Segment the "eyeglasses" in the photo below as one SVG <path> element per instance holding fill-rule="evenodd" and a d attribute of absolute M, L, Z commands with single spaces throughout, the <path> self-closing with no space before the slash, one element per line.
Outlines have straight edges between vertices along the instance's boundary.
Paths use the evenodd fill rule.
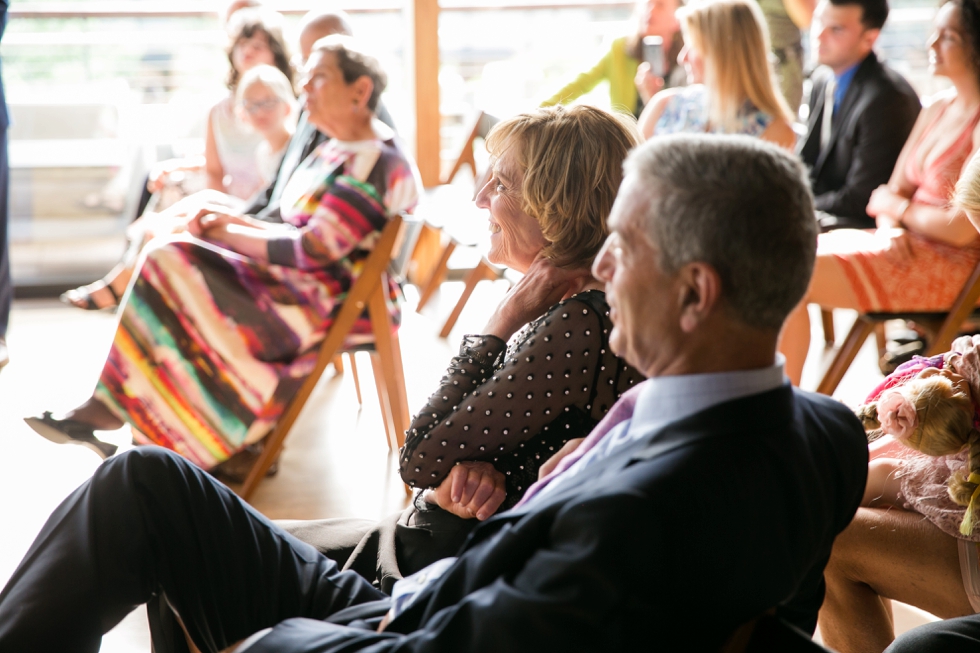
<path fill-rule="evenodd" d="M 261 112 L 270 111 L 277 107 L 282 100 L 278 99 L 272 99 L 253 102 L 249 101 L 242 101 L 241 106 L 246 113 L 255 114 Z"/>

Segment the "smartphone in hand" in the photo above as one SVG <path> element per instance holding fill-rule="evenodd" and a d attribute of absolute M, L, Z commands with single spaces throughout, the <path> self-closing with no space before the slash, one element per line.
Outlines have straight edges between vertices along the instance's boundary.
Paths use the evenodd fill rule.
<path fill-rule="evenodd" d="M 659 36 L 647 36 L 643 38 L 642 54 L 644 61 L 650 64 L 651 74 L 655 77 L 663 77 L 666 71 L 665 64 L 663 46 L 663 39 Z"/>

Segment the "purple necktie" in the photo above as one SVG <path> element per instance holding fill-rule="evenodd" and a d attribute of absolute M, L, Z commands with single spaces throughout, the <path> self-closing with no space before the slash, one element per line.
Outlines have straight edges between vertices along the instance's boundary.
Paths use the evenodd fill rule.
<path fill-rule="evenodd" d="M 625 392 L 577 449 L 562 460 L 552 472 L 529 487 L 524 496 L 513 508 L 518 508 L 524 504 L 552 480 L 570 467 L 590 450 L 618 424 L 632 417 L 637 397 L 640 391 L 642 384 Z"/>

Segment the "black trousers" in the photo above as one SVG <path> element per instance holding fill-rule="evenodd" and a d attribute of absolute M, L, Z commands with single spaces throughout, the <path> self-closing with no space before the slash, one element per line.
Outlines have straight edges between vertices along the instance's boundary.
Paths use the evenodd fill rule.
<path fill-rule="evenodd" d="M 885 653 L 975 653 L 980 650 L 980 614 L 965 617 L 930 623 L 911 630 L 898 638 L 887 648 Z"/>
<path fill-rule="evenodd" d="M 148 602 L 155 652 L 187 650 L 179 630 L 173 629 L 172 611 L 178 614 L 199 649 L 215 652 L 292 616 L 324 619 L 346 608 L 361 605 L 349 614 L 384 614 L 388 598 L 355 572 L 340 572 L 336 563 L 271 523 L 209 475 L 169 450 L 142 446 L 107 461 L 54 511 L 0 596 L 0 653 L 55 651 L 62 653 L 99 651 L 102 636 L 138 605 Z"/>

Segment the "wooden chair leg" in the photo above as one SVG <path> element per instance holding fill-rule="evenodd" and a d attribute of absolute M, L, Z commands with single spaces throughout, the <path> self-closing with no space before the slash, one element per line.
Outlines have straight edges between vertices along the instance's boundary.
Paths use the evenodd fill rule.
<path fill-rule="evenodd" d="M 818 394 L 832 395 L 856 356 L 861 347 L 873 330 L 875 324 L 859 315 L 827 370 L 817 389 Z"/>
<path fill-rule="evenodd" d="M 887 352 L 887 341 L 885 333 L 885 326 L 883 322 L 877 322 L 874 327 L 874 331 L 879 359 Z"/>
<path fill-rule="evenodd" d="M 357 366 L 356 361 L 356 352 L 352 351 L 349 354 L 350 365 L 354 383 L 357 401 L 360 407 L 363 405 L 362 395 L 360 386 Z"/>
<path fill-rule="evenodd" d="M 486 279 L 493 279 L 497 277 L 497 272 L 485 261 L 481 260 L 479 264 L 468 273 L 465 282 L 465 286 L 463 292 L 443 326 L 439 335 L 442 338 L 447 338 L 454 326 L 473 291 L 479 282 Z"/>
<path fill-rule="evenodd" d="M 386 391 L 392 429 L 389 435 L 395 437 L 388 439 L 392 449 L 399 449 L 404 443 L 404 434 L 409 424 L 409 415 L 400 348 L 397 336 L 393 329 L 383 295 L 380 289 L 370 297 L 369 306 L 373 333 L 375 338 L 375 348 L 380 364 Z"/>
<path fill-rule="evenodd" d="M 394 422 L 386 379 L 385 371 L 381 361 L 380 355 L 374 350 L 370 355 L 379 401 L 380 409 L 386 435 L 389 451 L 393 450 L 392 444 L 395 440 L 394 433 Z"/>
<path fill-rule="evenodd" d="M 835 335 L 832 309 L 825 309 L 821 308 L 821 319 L 825 345 L 829 348 L 834 346 L 835 342 Z"/>
<path fill-rule="evenodd" d="M 450 239 L 449 243 L 445 246 L 439 259 L 433 269 L 432 273 L 420 291 L 420 297 L 416 308 L 416 312 L 421 312 L 424 307 L 444 281 L 447 275 L 448 267 L 448 262 L 456 247 L 456 243 Z"/>
<path fill-rule="evenodd" d="M 338 353 L 333 359 L 332 363 L 338 375 L 344 374 L 344 370 L 343 355 Z"/>

